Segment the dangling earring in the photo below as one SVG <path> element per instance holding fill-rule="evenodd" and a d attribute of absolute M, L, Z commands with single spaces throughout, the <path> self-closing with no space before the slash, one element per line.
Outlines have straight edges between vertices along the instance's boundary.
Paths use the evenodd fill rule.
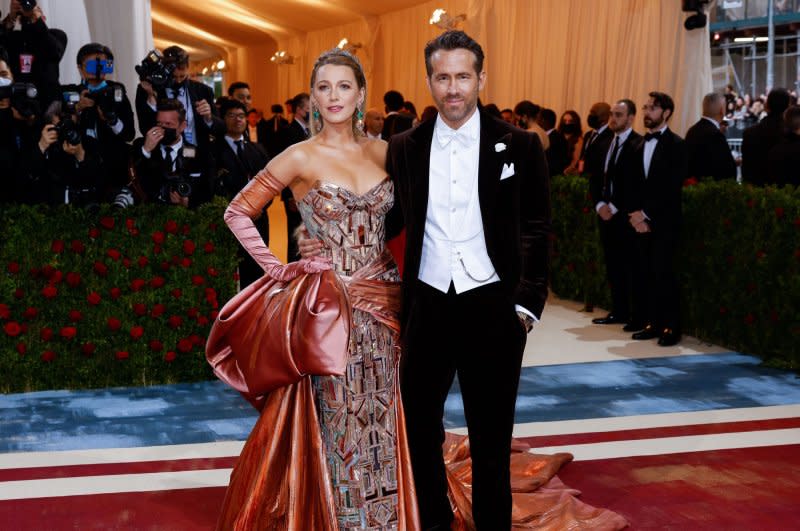
<path fill-rule="evenodd" d="M 364 125 L 363 119 L 364 115 L 363 111 L 361 108 L 357 108 L 356 116 L 357 120 L 356 122 L 356 126 L 358 130 L 363 131 Z"/>

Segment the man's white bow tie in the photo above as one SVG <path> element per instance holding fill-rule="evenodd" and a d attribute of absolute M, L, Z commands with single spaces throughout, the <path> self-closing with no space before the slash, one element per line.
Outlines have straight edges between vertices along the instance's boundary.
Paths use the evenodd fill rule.
<path fill-rule="evenodd" d="M 470 137 L 466 134 L 457 130 L 441 130 L 437 132 L 438 141 L 442 147 L 447 147 L 454 139 L 463 146 L 468 147 L 470 144 Z"/>

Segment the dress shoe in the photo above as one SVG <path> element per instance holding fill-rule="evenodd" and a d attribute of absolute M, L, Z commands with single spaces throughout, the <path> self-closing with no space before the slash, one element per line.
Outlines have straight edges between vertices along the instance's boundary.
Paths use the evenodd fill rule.
<path fill-rule="evenodd" d="M 661 336 L 658 341 L 658 346 L 671 346 L 675 345 L 679 342 L 681 337 L 680 333 L 677 333 L 671 329 L 667 328 L 662 332 Z"/>
<path fill-rule="evenodd" d="M 609 324 L 622 324 L 627 322 L 629 320 L 626 318 L 622 318 L 610 313 L 606 317 L 593 319 L 592 322 L 594 324 L 604 325 Z"/>
<path fill-rule="evenodd" d="M 637 340 L 647 340 L 659 337 L 659 332 L 651 325 L 647 325 L 644 329 L 639 332 L 637 332 L 632 335 L 632 339 Z"/>
<path fill-rule="evenodd" d="M 645 324 L 638 322 L 630 322 L 624 326 L 623 329 L 624 332 L 637 332 L 642 330 L 645 328 Z"/>

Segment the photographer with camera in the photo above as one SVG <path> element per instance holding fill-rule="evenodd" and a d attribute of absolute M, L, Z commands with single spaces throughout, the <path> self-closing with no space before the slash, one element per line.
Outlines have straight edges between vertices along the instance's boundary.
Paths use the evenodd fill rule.
<path fill-rule="evenodd" d="M 123 84 L 105 78 L 114 72 L 114 59 L 112 51 L 106 46 L 99 43 L 90 43 L 81 47 L 76 56 L 77 66 L 82 80 L 80 85 L 66 85 L 61 88 L 66 100 L 70 96 L 74 99 L 76 93 L 78 98 L 75 109 L 78 119 L 79 130 L 84 138 L 89 137 L 95 139 L 102 154 L 102 162 L 105 178 L 102 196 L 107 199 L 114 195 L 128 180 L 129 143 L 135 135 L 135 129 L 133 111 Z"/>
<path fill-rule="evenodd" d="M 156 124 L 156 104 L 161 99 L 176 99 L 182 103 L 186 111 L 186 128 L 183 134 L 186 141 L 197 146 L 202 152 L 210 148 L 210 136 L 222 137 L 225 133 L 224 123 L 216 114 L 213 90 L 202 83 L 189 79 L 189 55 L 179 46 L 170 46 L 164 50 L 163 56 L 156 51 L 151 52 L 136 68 L 141 80 L 136 92 L 136 109 L 141 133 L 145 134 Z"/>
<path fill-rule="evenodd" d="M 82 139 L 76 116 L 69 111 L 66 104 L 59 102 L 53 102 L 45 113 L 38 143 L 29 151 L 26 159 L 24 177 L 24 194 L 27 203 L 46 203 L 51 205 L 68 204 L 83 208 L 97 208 L 103 175 L 96 143 L 93 139 Z"/>
<path fill-rule="evenodd" d="M 210 187 L 213 163 L 207 149 L 202 150 L 186 141 L 184 135 L 187 128 L 186 111 L 181 102 L 173 98 L 158 102 L 154 126 L 147 131 L 144 136 L 134 141 L 132 154 L 136 179 L 149 199 L 160 203 L 190 207 L 195 207 L 210 200 Z"/>
<path fill-rule="evenodd" d="M 42 10 L 35 0 L 11 0 L 9 12 L 0 26 L 0 46 L 5 47 L 8 53 L 14 78 L 19 82 L 31 83 L 38 88 L 38 99 L 43 109 L 53 101 L 60 100 L 59 73 L 59 64 L 67 45 L 67 34 L 59 29 L 47 28 Z"/>

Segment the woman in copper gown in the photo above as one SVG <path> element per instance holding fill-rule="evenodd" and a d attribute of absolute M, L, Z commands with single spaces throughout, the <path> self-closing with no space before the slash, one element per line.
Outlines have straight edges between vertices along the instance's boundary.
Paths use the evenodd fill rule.
<path fill-rule="evenodd" d="M 234 339 L 212 330 L 206 353 L 219 377 L 235 386 L 262 411 L 234 469 L 217 526 L 221 530 L 418 530 L 419 526 L 397 377 L 400 352 L 398 347 L 399 275 L 385 244 L 385 215 L 393 205 L 393 185 L 384 168 L 387 145 L 383 140 L 367 140 L 359 129 L 366 94 L 365 77 L 356 57 L 337 49 L 319 56 L 311 75 L 312 137 L 277 155 L 232 201 L 224 217 L 237 238 L 265 270 L 265 276 L 283 282 L 332 268 L 341 281 L 352 314 L 343 376 L 308 376 L 258 397 L 248 393 L 241 381 L 244 363 L 255 363 L 258 353 L 239 358 L 237 365 L 230 347 Z M 564 529 L 585 526 L 594 529 L 618 529 L 625 526 L 624 519 L 608 511 L 595 509 L 576 500 L 553 474 L 572 457 L 567 454 L 544 457 L 519 451 L 511 460 L 515 469 L 515 520 L 521 528 Z M 321 256 L 283 265 L 264 244 L 252 222 L 265 204 L 287 186 L 291 187 L 309 234 L 323 243 Z M 456 529 L 471 529 L 469 498 L 469 452 L 464 439 L 449 435 L 446 448 Z"/>

